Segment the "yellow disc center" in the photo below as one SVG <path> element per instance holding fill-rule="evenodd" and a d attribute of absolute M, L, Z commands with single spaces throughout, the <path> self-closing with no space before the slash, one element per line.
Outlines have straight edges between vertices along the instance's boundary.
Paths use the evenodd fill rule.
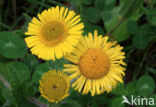
<path fill-rule="evenodd" d="M 81 73 L 86 77 L 92 79 L 97 79 L 101 78 L 107 74 L 110 68 L 110 60 L 109 58 L 102 50 L 98 49 L 90 49 L 88 50 L 84 53 L 80 59 L 80 61 L 79 65 Z"/>
<path fill-rule="evenodd" d="M 46 80 L 43 84 L 44 84 L 43 91 L 44 89 L 44 95 L 48 97 L 49 99 L 53 99 L 57 100 L 61 98 L 65 95 L 67 90 L 68 90 L 68 85 L 65 79 L 61 76 L 58 76 L 54 75 L 56 76 L 51 76 L 51 78 Z"/>
<path fill-rule="evenodd" d="M 66 27 L 65 27 L 63 22 L 55 21 L 51 21 L 46 23 L 42 26 L 41 31 L 41 40 L 47 45 L 55 45 L 66 37 Z"/>

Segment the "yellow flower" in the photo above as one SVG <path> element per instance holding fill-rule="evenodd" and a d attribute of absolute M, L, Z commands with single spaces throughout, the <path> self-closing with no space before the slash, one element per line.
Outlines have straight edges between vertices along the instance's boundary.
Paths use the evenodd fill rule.
<path fill-rule="evenodd" d="M 101 94 L 106 91 L 109 93 L 117 84 L 119 82 L 123 83 L 122 76 L 126 74 L 123 72 L 125 69 L 123 66 L 127 65 L 123 61 L 125 53 L 123 52 L 122 51 L 123 47 L 122 47 L 115 42 L 109 42 L 107 36 L 103 37 L 100 34 L 98 37 L 97 31 L 94 31 L 94 37 L 90 32 L 88 37 L 84 36 L 73 52 L 65 57 L 65 58 L 74 63 L 75 64 L 66 64 L 64 65 L 65 69 L 63 71 L 68 73 L 72 75 L 70 75 L 70 79 L 76 78 L 72 85 L 72 87 L 79 92 L 82 92 L 82 94 L 86 94 L 90 92 L 92 96 L 96 95 Z"/>
<path fill-rule="evenodd" d="M 69 96 L 68 91 L 69 93 L 70 84 L 70 80 L 68 76 L 62 72 L 58 71 L 58 72 L 50 70 L 44 74 L 39 82 L 40 84 L 39 89 L 42 97 L 43 97 L 49 101 L 53 103 L 55 103 L 53 102 L 57 103 L 62 100 L 66 97 Z"/>
<path fill-rule="evenodd" d="M 76 14 L 74 11 L 70 10 L 67 8 L 56 6 L 58 7 L 53 7 L 47 10 L 45 10 L 40 14 L 38 14 L 38 19 L 34 17 L 33 18 L 28 27 L 28 32 L 24 33 L 27 35 L 31 35 L 33 36 L 26 37 L 25 40 L 28 47 L 31 48 L 31 52 L 36 55 L 40 58 L 47 60 L 55 60 L 55 56 L 56 58 L 60 58 L 69 53 L 71 53 L 74 48 L 74 46 L 76 46 L 78 42 L 81 37 L 81 35 L 83 32 L 84 25 L 81 22 L 80 15 L 76 15 Z"/>

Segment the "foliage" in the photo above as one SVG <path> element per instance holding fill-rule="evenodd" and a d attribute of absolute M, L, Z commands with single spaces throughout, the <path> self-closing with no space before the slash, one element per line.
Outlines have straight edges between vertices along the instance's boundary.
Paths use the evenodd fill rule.
<path fill-rule="evenodd" d="M 23 38 L 25 37 L 24 33 L 27 29 L 28 23 L 31 19 L 43 10 L 55 5 L 64 6 L 74 10 L 81 15 L 82 20 L 85 25 L 84 31 L 84 35 L 97 29 L 100 34 L 110 36 L 112 40 L 116 40 L 123 46 L 126 53 L 126 58 L 127 68 L 125 72 L 126 76 L 124 79 L 124 84 L 117 84 L 117 86 L 112 92 L 108 94 L 106 93 L 92 97 L 88 94 L 89 95 L 83 95 L 71 89 L 69 97 L 62 102 L 58 104 L 54 104 L 53 106 L 65 107 L 71 106 L 72 107 L 100 107 L 104 106 L 113 107 L 125 107 L 129 105 L 121 103 L 123 99 L 122 97 L 124 94 L 128 98 L 132 95 L 151 98 L 155 98 L 156 102 L 156 85 L 156 59 L 155 49 L 156 33 L 156 0 L 20 0 L 1 0 L 0 3 L 0 81 L 2 76 L 5 80 L 0 82 L 0 104 L 3 107 L 33 107 L 47 103 L 40 95 L 38 88 L 40 78 L 46 71 L 50 69 L 63 70 L 63 64 L 69 62 L 63 58 L 55 61 L 44 61 L 31 54 L 28 49 Z M 36 100 L 41 101 L 36 103 L 29 98 L 34 97 Z"/>

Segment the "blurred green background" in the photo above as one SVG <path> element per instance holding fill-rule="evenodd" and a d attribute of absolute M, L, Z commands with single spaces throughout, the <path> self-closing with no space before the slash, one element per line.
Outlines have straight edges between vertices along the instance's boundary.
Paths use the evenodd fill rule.
<path fill-rule="evenodd" d="M 85 35 L 89 32 L 93 32 L 96 28 L 99 32 L 99 34 L 105 35 L 109 35 L 113 40 L 117 40 L 124 48 L 125 53 L 126 51 L 126 58 L 127 68 L 125 72 L 126 76 L 124 78 L 124 84 L 119 84 L 110 94 L 104 93 L 104 94 L 92 97 L 89 95 L 82 95 L 76 92 L 71 88 L 70 93 L 71 95 L 61 103 L 52 105 L 55 107 L 112 107 L 127 107 L 130 105 L 124 104 L 121 105 L 122 99 L 123 101 L 122 95 L 126 95 L 128 99 L 132 95 L 143 97 L 151 98 L 155 98 L 155 107 L 156 107 L 156 59 L 156 13 L 156 0 L 0 0 L 0 106 L 5 107 L 46 107 L 47 101 L 40 97 L 40 94 L 38 88 L 39 84 L 38 82 L 43 74 L 50 69 L 62 70 L 63 64 L 69 62 L 63 58 L 55 61 L 44 61 L 31 54 L 25 43 L 23 38 L 26 37 L 24 33 L 27 29 L 28 24 L 31 20 L 32 17 L 36 17 L 38 13 L 40 13 L 44 10 L 56 5 L 68 7 L 70 9 L 81 15 L 82 20 L 85 24 L 84 35 Z"/>

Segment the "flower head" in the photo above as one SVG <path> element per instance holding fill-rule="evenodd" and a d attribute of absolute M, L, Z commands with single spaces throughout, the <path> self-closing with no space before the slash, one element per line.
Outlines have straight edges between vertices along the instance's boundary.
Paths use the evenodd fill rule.
<path fill-rule="evenodd" d="M 58 71 L 58 72 L 50 70 L 44 74 L 39 82 L 40 84 L 39 88 L 41 95 L 42 96 L 49 101 L 53 103 L 55 103 L 53 102 L 57 103 L 62 100 L 70 94 L 68 94 L 70 86 L 70 81 L 67 75 L 62 72 Z"/>
<path fill-rule="evenodd" d="M 40 14 L 38 14 L 38 19 L 34 17 L 28 26 L 28 31 L 24 34 L 28 35 L 32 35 L 30 36 L 25 38 L 26 43 L 29 48 L 31 48 L 31 52 L 39 57 L 45 60 L 55 60 L 55 56 L 56 58 L 60 58 L 62 57 L 68 53 L 71 53 L 74 48 L 72 47 L 76 46 L 76 45 L 81 37 L 81 35 L 83 32 L 84 25 L 81 22 L 80 15 L 76 15 L 76 14 L 74 11 L 70 10 L 67 8 L 56 6 L 58 7 L 53 7 L 47 10 L 45 10 Z"/>
<path fill-rule="evenodd" d="M 122 77 L 126 73 L 122 72 L 125 70 L 124 65 L 126 65 L 123 61 L 125 57 L 125 53 L 123 52 L 122 51 L 123 47 L 122 47 L 115 42 L 109 42 L 107 36 L 103 37 L 100 34 L 98 37 L 97 31 L 95 31 L 93 36 L 90 32 L 88 37 L 84 36 L 77 46 L 73 52 L 65 57 L 67 59 L 74 63 L 75 64 L 65 64 L 64 67 L 65 67 L 64 72 L 66 72 L 70 74 L 70 79 L 76 78 L 76 79 L 72 85 L 73 88 L 79 92 L 83 92 L 81 93 L 86 94 L 90 91 L 92 96 L 93 96 L 97 94 L 100 94 L 106 91 L 109 92 L 116 86 L 118 82 L 123 82 Z"/>

